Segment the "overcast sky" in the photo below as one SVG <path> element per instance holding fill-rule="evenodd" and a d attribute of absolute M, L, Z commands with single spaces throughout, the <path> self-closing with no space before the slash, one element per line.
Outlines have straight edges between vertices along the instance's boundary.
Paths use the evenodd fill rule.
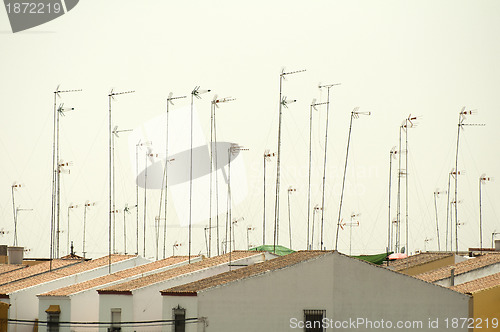
<path fill-rule="evenodd" d="M 466 123 L 485 123 L 485 127 L 466 127 L 460 137 L 459 176 L 459 248 L 479 247 L 479 212 L 478 181 L 480 174 L 499 177 L 500 60 L 500 2 L 494 1 L 179 1 L 85 0 L 64 16 L 24 32 L 12 34 L 5 10 L 0 10 L 0 107 L 2 118 L 0 125 L 0 228 L 9 233 L 0 236 L 0 243 L 13 245 L 13 219 L 11 185 L 15 182 L 25 185 L 15 193 L 16 206 L 34 211 L 19 211 L 18 239 L 32 258 L 49 256 L 53 105 L 53 92 L 60 83 L 62 89 L 83 89 L 81 93 L 65 94 L 57 102 L 77 109 L 61 119 L 61 159 L 74 162 L 69 175 L 64 174 L 61 183 L 61 255 L 67 252 L 67 207 L 71 201 L 80 205 L 87 200 L 98 203 L 87 211 L 87 255 L 94 258 L 108 253 L 108 95 L 112 87 L 117 91 L 136 90 L 134 94 L 119 96 L 113 104 L 113 124 L 123 129 L 143 128 L 143 124 L 164 114 L 167 94 L 188 95 L 195 86 L 213 90 L 195 102 L 201 140 L 210 140 L 210 102 L 214 94 L 237 99 L 217 110 L 217 140 L 238 143 L 249 149 L 237 157 L 244 172 L 232 178 L 235 187 L 246 182 L 246 195 L 233 204 L 232 217 L 245 219 L 235 226 L 236 249 L 247 247 L 246 227 L 255 227 L 249 234 L 250 245 L 262 245 L 262 202 L 263 154 L 266 149 L 277 151 L 279 75 L 283 66 L 287 71 L 308 70 L 288 77 L 283 86 L 283 94 L 298 101 L 283 111 L 281 174 L 280 244 L 289 246 L 287 192 L 289 185 L 297 189 L 290 197 L 293 249 L 306 249 L 309 120 L 310 100 L 326 101 L 326 93 L 317 89 L 318 83 L 342 83 L 331 90 L 325 218 L 325 246 L 330 250 L 334 243 L 350 114 L 355 106 L 372 114 L 353 121 L 342 217 L 347 222 L 351 213 L 359 213 L 359 227 L 352 228 L 352 254 L 384 252 L 387 245 L 389 150 L 398 143 L 400 125 L 409 114 L 420 116 L 417 126 L 409 131 L 409 250 L 438 250 L 433 193 L 437 187 L 446 191 L 449 171 L 454 168 L 458 115 L 463 106 L 478 112 L 466 119 Z M 123 132 L 116 142 L 116 206 L 135 205 L 135 142 Z M 189 200 L 171 188 L 168 193 L 178 200 L 169 202 L 167 253 L 171 255 L 174 242 L 183 244 L 175 254 L 187 254 L 188 240 L 185 216 Z M 326 109 L 320 108 L 313 116 L 312 206 L 320 203 Z M 500 182 L 496 181 L 483 185 L 483 245 L 489 247 L 492 233 L 500 230 Z M 148 190 L 146 257 L 155 256 L 154 216 L 159 212 L 159 190 Z M 267 243 L 272 243 L 276 158 L 267 163 Z M 82 252 L 83 209 L 70 210 L 70 235 L 78 255 Z M 437 202 L 441 248 L 445 247 L 447 195 L 439 195 Z M 208 216 L 193 228 L 193 253 L 206 253 L 203 227 L 208 224 Z M 135 252 L 135 210 L 126 216 L 128 252 Z M 123 252 L 123 213 L 117 216 L 116 250 Z M 393 162 L 392 215 L 396 214 L 397 159 Z M 349 229 L 340 232 L 339 251 L 349 253 Z M 189 112 L 189 98 L 177 101 L 170 111 Z M 179 135 L 170 137 L 173 151 L 186 143 Z M 171 126 L 186 134 L 190 128 L 172 118 Z M 142 254 L 143 194 L 141 190 L 139 210 Z M 196 184 L 194 190 L 208 196 L 208 187 Z M 159 154 L 163 143 L 153 142 L 152 150 Z"/>

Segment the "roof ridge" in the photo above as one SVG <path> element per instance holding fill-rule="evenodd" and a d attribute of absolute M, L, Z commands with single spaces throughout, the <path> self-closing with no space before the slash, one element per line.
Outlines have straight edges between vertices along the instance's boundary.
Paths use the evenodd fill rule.
<path fill-rule="evenodd" d="M 194 294 L 201 291 L 239 280 L 241 280 L 256 276 L 272 271 L 279 270 L 293 266 L 302 262 L 309 261 L 328 254 L 332 254 L 336 251 L 325 251 L 317 250 L 313 251 L 307 250 L 301 250 L 285 256 L 280 256 L 263 262 L 239 269 L 225 272 L 193 282 L 169 288 L 160 292 L 163 295 L 190 294 Z M 292 260 L 288 264 L 286 260 Z M 196 288 L 193 286 L 200 285 Z M 225 281 L 225 277 L 229 277 Z"/>

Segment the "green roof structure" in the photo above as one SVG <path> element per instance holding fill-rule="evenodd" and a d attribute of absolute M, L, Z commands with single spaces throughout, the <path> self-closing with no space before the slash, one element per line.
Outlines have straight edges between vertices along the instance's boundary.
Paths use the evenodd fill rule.
<path fill-rule="evenodd" d="M 256 247 L 255 247 L 248 250 L 255 251 L 265 251 L 273 253 L 280 256 L 284 256 L 295 252 L 295 251 L 286 247 L 280 245 L 276 245 L 274 250 L 274 245 L 263 245 Z"/>
<path fill-rule="evenodd" d="M 372 255 L 368 255 L 352 256 L 351 257 L 357 258 L 362 260 L 370 262 L 377 265 L 381 265 L 386 259 L 387 256 L 393 253 L 391 252 L 387 253 L 385 253 Z"/>

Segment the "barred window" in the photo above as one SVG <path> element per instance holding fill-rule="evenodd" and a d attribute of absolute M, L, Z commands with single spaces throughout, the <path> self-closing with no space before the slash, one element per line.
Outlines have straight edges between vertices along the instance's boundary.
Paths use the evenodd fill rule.
<path fill-rule="evenodd" d="M 185 328 L 186 322 L 185 323 L 186 313 L 186 309 L 182 308 L 178 305 L 178 307 L 177 308 L 173 308 L 173 316 L 174 322 L 173 331 L 176 332 L 185 332 Z"/>
<path fill-rule="evenodd" d="M 305 309 L 307 310 L 304 310 L 304 323 L 305 321 L 304 330 L 307 332 L 323 332 L 324 330 L 322 327 L 322 321 L 323 319 L 326 315 L 326 310 L 309 309 Z"/>

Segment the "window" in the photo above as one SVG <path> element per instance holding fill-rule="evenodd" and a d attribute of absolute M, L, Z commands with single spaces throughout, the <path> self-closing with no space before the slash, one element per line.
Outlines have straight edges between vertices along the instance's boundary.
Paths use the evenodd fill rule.
<path fill-rule="evenodd" d="M 173 330 L 175 332 L 185 332 L 185 326 L 186 310 L 178 305 L 178 307 L 177 308 L 173 308 L 173 317 L 174 321 Z"/>
<path fill-rule="evenodd" d="M 59 332 L 59 325 L 60 313 L 61 313 L 59 305 L 50 305 L 48 309 L 45 311 L 47 314 L 47 331 L 50 332 Z"/>
<path fill-rule="evenodd" d="M 325 330 L 322 327 L 322 321 L 325 316 L 326 312 L 326 310 L 313 310 L 307 309 L 309 310 L 304 310 L 304 315 L 305 329 L 303 329 L 307 332 L 321 332 Z"/>

